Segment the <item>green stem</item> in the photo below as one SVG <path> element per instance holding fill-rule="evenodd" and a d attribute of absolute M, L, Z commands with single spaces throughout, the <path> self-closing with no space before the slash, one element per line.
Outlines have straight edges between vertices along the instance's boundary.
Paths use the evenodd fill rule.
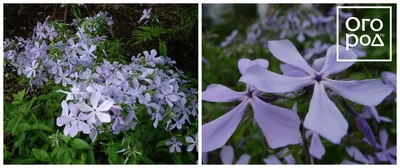
<path fill-rule="evenodd" d="M 302 130 L 302 133 L 303 145 L 306 157 L 306 164 L 312 164 L 311 159 L 311 158 L 308 148 L 307 140 L 305 136 L 305 134 L 306 128 L 305 130 L 304 125 L 301 130 Z"/>

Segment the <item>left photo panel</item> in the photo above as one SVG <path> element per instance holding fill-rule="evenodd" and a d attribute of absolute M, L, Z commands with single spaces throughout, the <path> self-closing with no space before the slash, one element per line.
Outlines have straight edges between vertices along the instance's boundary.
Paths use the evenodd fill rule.
<path fill-rule="evenodd" d="M 4 4 L 4 24 L 3 55 L 4 89 L 3 138 L 4 164 L 197 164 L 198 158 L 198 4 Z"/>

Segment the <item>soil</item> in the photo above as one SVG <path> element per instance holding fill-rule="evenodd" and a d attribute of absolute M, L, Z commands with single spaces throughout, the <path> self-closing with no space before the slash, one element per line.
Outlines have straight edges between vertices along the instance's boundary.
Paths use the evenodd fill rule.
<path fill-rule="evenodd" d="M 142 15 L 143 9 L 152 8 L 152 14 L 155 14 L 159 17 L 160 25 L 167 29 L 173 29 L 181 26 L 181 18 L 177 12 L 178 7 L 183 10 L 197 10 L 197 4 L 86 4 L 80 6 L 81 14 L 82 17 L 92 16 L 96 14 L 100 11 L 108 11 L 114 20 L 113 31 L 113 37 L 121 40 L 122 47 L 121 51 L 129 60 L 132 55 L 136 55 L 145 50 L 158 49 L 159 44 L 159 40 L 153 40 L 143 45 L 133 45 L 128 43 L 134 30 L 140 25 L 137 22 Z M 68 8 L 67 13 L 64 8 L 60 7 L 62 4 L 4 4 L 4 38 L 8 38 L 16 36 L 26 37 L 30 37 L 37 22 L 43 22 L 47 16 L 51 16 L 49 20 L 59 20 L 63 21 L 65 16 L 68 23 L 70 23 L 74 17 Z M 161 40 L 165 41 L 168 48 L 168 56 L 175 60 L 178 67 L 186 73 L 190 73 L 192 77 L 197 78 L 198 66 L 198 25 L 196 16 L 195 25 L 191 30 L 185 30 L 173 35 L 166 35 L 161 37 Z"/>

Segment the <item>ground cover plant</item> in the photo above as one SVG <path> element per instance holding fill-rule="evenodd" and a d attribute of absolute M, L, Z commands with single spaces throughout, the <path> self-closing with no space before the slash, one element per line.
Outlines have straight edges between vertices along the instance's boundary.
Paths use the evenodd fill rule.
<path fill-rule="evenodd" d="M 162 40 L 164 35 L 172 35 L 178 30 L 164 28 L 157 16 L 157 11 L 151 8 L 144 8 L 142 14 L 137 16 L 139 26 L 128 35 L 131 39 L 124 46 L 145 48 L 157 42 L 157 48 L 149 48 L 133 55 L 124 55 L 120 38 L 113 36 L 114 17 L 106 11 L 101 11 L 91 16 L 82 17 L 81 10 L 88 8 L 83 4 L 62 4 L 59 9 L 65 9 L 65 16 L 69 11 L 74 16 L 71 22 L 50 17 L 37 23 L 32 33 L 25 37 L 21 36 L 7 38 L 3 41 L 6 94 L 4 100 L 4 163 L 9 164 L 32 164 L 36 163 L 61 164 L 136 164 L 181 163 L 194 164 L 197 160 L 197 80 L 178 68 L 176 62 L 170 58 L 168 43 Z M 181 19 L 187 21 L 176 28 L 178 29 L 192 28 L 194 20 Z M 175 6 L 177 11 L 182 10 L 183 6 Z M 190 12 L 191 16 L 198 14 Z"/>
<path fill-rule="evenodd" d="M 203 163 L 210 164 L 396 164 L 396 52 L 396 44 L 393 42 L 393 55 L 394 61 L 386 63 L 370 63 L 336 62 L 337 47 L 341 59 L 370 58 L 380 58 L 388 55 L 388 48 L 379 48 L 356 46 L 347 51 L 344 46 L 336 46 L 336 5 L 284 5 L 274 4 L 268 6 L 267 12 L 257 17 L 256 12 L 238 15 L 236 11 L 256 11 L 256 5 L 221 5 L 228 12 L 222 13 L 217 24 L 203 24 L 203 48 L 202 92 L 203 108 L 202 143 Z M 371 12 L 367 13 L 354 10 L 339 11 L 342 17 L 339 23 L 343 23 L 349 16 L 385 18 L 388 13 Z M 208 5 L 203 10 L 203 20 L 216 20 L 214 14 L 207 18 L 207 13 L 213 13 L 213 5 Z M 345 35 L 340 34 L 340 45 L 343 40 Z M 388 26 L 384 33 L 389 33 Z"/>

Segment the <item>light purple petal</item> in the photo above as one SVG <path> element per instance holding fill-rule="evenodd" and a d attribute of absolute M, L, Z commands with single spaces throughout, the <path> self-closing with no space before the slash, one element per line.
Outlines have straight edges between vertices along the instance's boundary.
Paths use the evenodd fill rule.
<path fill-rule="evenodd" d="M 99 120 L 104 123 L 106 123 L 111 122 L 111 118 L 110 115 L 102 112 L 96 112 L 96 115 Z"/>
<path fill-rule="evenodd" d="M 363 111 L 365 111 L 374 117 L 377 122 L 380 123 L 380 117 L 377 110 L 375 106 L 364 106 Z"/>
<path fill-rule="evenodd" d="M 322 157 L 325 153 L 325 149 L 318 134 L 314 133 L 312 135 L 311 143 L 309 149 L 310 154 L 315 157 L 319 159 L 323 158 Z"/>
<path fill-rule="evenodd" d="M 390 85 L 393 89 L 394 87 L 394 92 L 396 89 L 396 85 L 397 81 L 396 74 L 391 72 L 385 72 L 387 71 L 383 72 L 382 71 L 381 76 L 385 84 Z"/>
<path fill-rule="evenodd" d="M 206 90 L 202 92 L 202 100 L 208 101 L 211 102 L 230 102 L 238 100 L 241 98 L 243 98 L 245 96 L 245 92 L 240 92 L 234 91 L 227 87 L 219 84 L 212 84 L 208 86 Z"/>
<path fill-rule="evenodd" d="M 285 63 L 291 66 L 304 71 L 305 72 L 309 74 L 313 74 L 314 70 L 311 68 L 300 54 L 294 45 L 288 40 L 278 40 L 274 41 L 269 41 L 268 43 L 268 47 L 271 52 L 274 56 L 275 57 Z"/>
<path fill-rule="evenodd" d="M 369 161 L 356 147 L 352 146 L 347 148 L 346 149 L 346 150 L 349 156 L 350 156 L 356 160 L 357 161 L 364 163 L 367 163 L 365 164 L 369 163 Z"/>
<path fill-rule="evenodd" d="M 229 139 L 239 124 L 244 114 L 246 108 L 249 102 L 247 99 L 240 104 L 229 112 L 218 118 L 210 122 L 203 125 L 202 128 L 202 151 L 204 152 L 208 152 L 214 150 L 223 146 Z"/>
<path fill-rule="evenodd" d="M 264 68 L 268 68 L 269 62 L 267 60 L 263 59 L 257 59 L 252 61 L 252 60 L 245 58 L 243 58 L 238 61 L 238 66 L 239 70 L 242 75 L 246 74 L 246 69 L 252 66 L 253 65 L 258 65 Z"/>
<path fill-rule="evenodd" d="M 396 146 L 393 146 L 387 150 L 389 154 L 391 154 L 393 156 L 397 156 L 397 151 Z"/>
<path fill-rule="evenodd" d="M 81 101 L 79 103 L 78 101 L 78 105 L 77 103 L 79 110 L 80 110 L 84 112 L 88 112 L 93 111 L 93 108 L 89 106 L 85 103 Z"/>
<path fill-rule="evenodd" d="M 319 72 L 320 71 L 321 71 L 325 63 L 325 57 L 321 57 L 323 58 L 318 58 L 314 60 L 312 67 L 314 70 Z"/>
<path fill-rule="evenodd" d="M 69 134 L 71 137 L 75 137 L 77 135 L 78 131 L 78 126 L 76 122 L 71 124 L 71 129 L 69 130 Z"/>
<path fill-rule="evenodd" d="M 385 162 L 389 161 L 389 159 L 387 155 L 387 152 L 385 151 L 381 152 L 375 154 L 379 161 L 384 161 Z"/>
<path fill-rule="evenodd" d="M 384 130 L 384 129 L 380 131 L 379 135 L 381 146 L 384 150 L 385 148 L 386 150 L 388 138 L 388 134 L 386 130 Z"/>
<path fill-rule="evenodd" d="M 379 104 L 392 92 L 392 88 L 382 83 L 381 79 L 364 80 L 358 81 L 341 81 L 326 79 L 326 81 L 323 81 L 324 84 L 338 94 L 345 98 L 357 103 L 367 106 L 375 106 Z"/>
<path fill-rule="evenodd" d="M 99 101 L 101 96 L 101 94 L 97 92 L 93 92 L 95 93 L 92 93 L 90 98 L 90 102 L 93 108 L 97 108 L 98 106 Z"/>
<path fill-rule="evenodd" d="M 169 149 L 170 153 L 173 153 L 175 150 L 175 146 L 173 144 Z"/>
<path fill-rule="evenodd" d="M 328 48 L 326 56 L 325 63 L 320 73 L 323 73 L 323 76 L 326 77 L 340 72 L 346 69 L 355 63 L 353 62 L 337 62 L 337 45 L 334 45 L 329 48 Z M 354 52 L 350 51 L 346 51 L 345 47 L 341 46 L 339 46 L 339 57 L 342 59 L 355 59 L 358 57 L 357 56 Z"/>
<path fill-rule="evenodd" d="M 78 126 L 79 130 L 80 130 L 86 134 L 90 134 L 90 126 L 84 122 L 80 121 L 77 121 Z"/>
<path fill-rule="evenodd" d="M 265 159 L 262 160 L 267 164 L 282 164 L 282 163 L 275 155 L 271 155 L 269 156 Z"/>
<path fill-rule="evenodd" d="M 113 105 L 114 104 L 113 101 L 109 100 L 106 100 L 95 110 L 100 111 L 106 111 L 110 110 L 110 109 Z"/>
<path fill-rule="evenodd" d="M 340 163 L 343 164 L 358 164 L 356 163 L 348 160 L 344 160 Z"/>
<path fill-rule="evenodd" d="M 224 146 L 221 150 L 220 155 L 221 160 L 223 164 L 232 164 L 233 162 L 234 154 L 234 150 L 232 146 L 226 145 L 228 146 Z"/>
<path fill-rule="evenodd" d="M 247 69 L 247 74 L 243 76 L 238 80 L 253 86 L 259 90 L 270 93 L 278 93 L 294 91 L 301 89 L 306 86 L 310 85 L 314 83 L 314 80 L 312 76 L 304 77 L 291 77 L 277 74 L 261 67 L 256 65 L 253 66 Z"/>
<path fill-rule="evenodd" d="M 186 137 L 185 138 L 186 142 L 191 143 L 196 143 L 192 137 L 188 136 Z"/>
<path fill-rule="evenodd" d="M 57 126 L 61 127 L 63 125 L 69 124 L 71 121 L 76 120 L 70 116 L 61 116 L 57 118 L 56 122 Z"/>
<path fill-rule="evenodd" d="M 304 126 L 308 129 L 312 130 L 322 136 L 334 143 L 339 144 L 342 138 L 347 134 L 348 124 L 344 117 L 332 101 L 328 97 L 325 91 L 323 84 L 319 83 L 315 83 L 314 88 L 314 92 L 310 104 L 309 111 L 305 117 Z"/>
<path fill-rule="evenodd" d="M 297 114 L 290 110 L 280 107 L 268 104 L 263 101 L 256 96 L 251 99 L 252 108 L 253 106 L 254 116 L 264 135 L 268 143 L 271 148 L 276 148 L 286 146 L 290 144 L 297 144 L 303 142 L 300 133 L 299 128 L 301 121 Z"/>
<path fill-rule="evenodd" d="M 239 158 L 237 162 L 237 164 L 248 164 L 250 160 L 251 156 L 247 154 L 242 154 Z"/>

